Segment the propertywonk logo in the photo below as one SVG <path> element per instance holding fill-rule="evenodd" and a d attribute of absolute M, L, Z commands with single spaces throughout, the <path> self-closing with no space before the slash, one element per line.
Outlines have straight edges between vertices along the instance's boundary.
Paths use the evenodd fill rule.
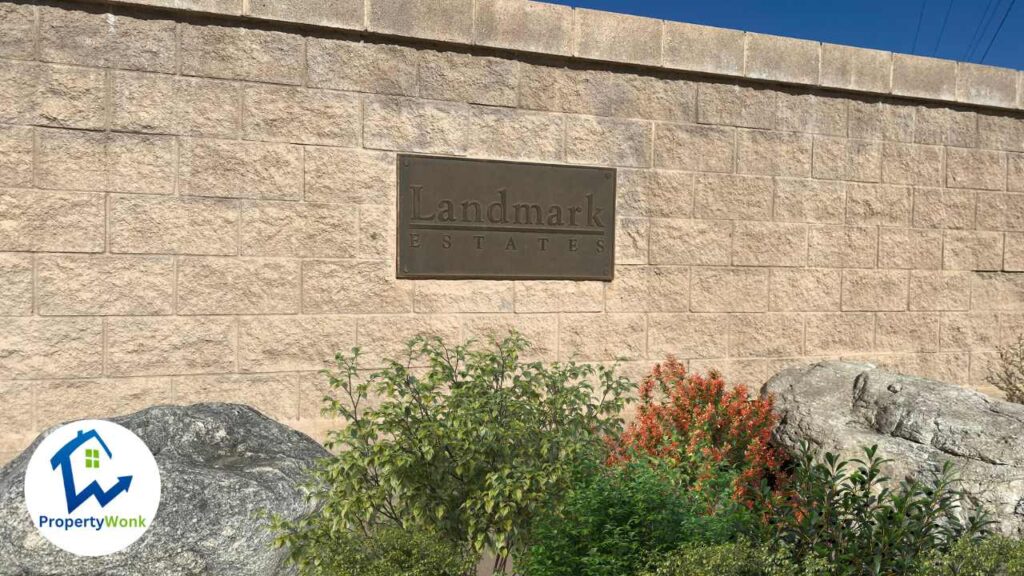
<path fill-rule="evenodd" d="M 123 550 L 140 538 L 150 526 L 156 514 L 160 499 L 160 480 L 158 467 L 152 454 L 142 440 L 129 430 L 112 422 L 97 420 L 84 420 L 62 426 L 45 438 L 32 455 L 25 475 L 25 501 L 34 525 L 45 538 L 58 547 L 73 554 L 84 556 L 102 556 Z"/>

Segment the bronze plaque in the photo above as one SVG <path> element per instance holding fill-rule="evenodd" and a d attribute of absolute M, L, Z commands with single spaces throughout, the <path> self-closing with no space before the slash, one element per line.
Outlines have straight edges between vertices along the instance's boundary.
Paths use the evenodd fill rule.
<path fill-rule="evenodd" d="M 424 156 L 398 155 L 398 278 L 440 278 L 609 280 L 613 279 L 616 175 L 615 169 Z"/>

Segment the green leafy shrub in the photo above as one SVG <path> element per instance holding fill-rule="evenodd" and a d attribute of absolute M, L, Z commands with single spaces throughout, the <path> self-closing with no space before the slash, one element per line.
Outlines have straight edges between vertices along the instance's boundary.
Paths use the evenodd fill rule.
<path fill-rule="evenodd" d="M 529 344 L 516 333 L 486 349 L 471 344 L 449 347 L 437 338 L 417 338 L 410 342 L 404 362 L 388 361 L 386 367 L 363 380 L 358 377 L 358 350 L 336 357 L 337 369 L 327 374 L 335 395 L 327 399 L 326 414 L 342 417 L 348 426 L 329 434 L 328 447 L 339 451 L 316 470 L 311 496 L 320 511 L 298 522 L 278 522 L 279 544 L 288 547 L 300 568 L 313 546 L 353 532 L 371 533 L 377 526 L 422 526 L 449 542 L 480 552 L 489 548 L 497 553 L 496 569 L 504 572 L 509 555 L 525 538 L 531 520 L 539 511 L 558 507 L 557 497 L 570 489 L 573 475 L 583 461 L 591 457 L 604 436 L 621 429 L 620 415 L 629 381 L 615 377 L 610 369 L 572 364 L 523 363 L 518 358 Z"/>
<path fill-rule="evenodd" d="M 877 456 L 875 447 L 865 449 L 866 459 L 842 460 L 834 454 L 827 453 L 820 462 L 806 445 L 798 456 L 791 480 L 788 498 L 776 517 L 777 541 L 789 551 L 798 563 L 811 557 L 827 560 L 839 575 L 886 575 L 908 574 L 929 554 L 947 551 L 960 539 L 977 537 L 984 534 L 988 523 L 983 514 L 976 514 L 969 496 L 956 488 L 958 482 L 948 462 L 932 484 L 902 482 L 895 490 L 884 486 L 887 481 L 880 469 L 886 461 Z"/>
<path fill-rule="evenodd" d="M 729 499 L 736 473 L 725 473 L 709 478 L 705 491 L 719 490 L 724 507 L 708 511 L 705 495 L 694 492 L 689 479 L 675 462 L 638 458 L 625 463 L 609 467 L 595 465 L 572 491 L 560 513 L 543 514 L 534 524 L 531 542 L 522 559 L 517 559 L 517 567 L 529 576 L 632 576 L 684 543 L 692 541 L 721 542 L 732 540 L 757 520 L 746 507 Z"/>
<path fill-rule="evenodd" d="M 474 559 L 465 546 L 460 546 L 450 542 L 429 531 L 382 526 L 367 534 L 351 531 L 342 531 L 336 534 L 319 533 L 307 535 L 288 551 L 304 575 L 312 576 L 462 576 L 471 572 L 474 566 Z"/>
<path fill-rule="evenodd" d="M 830 576 L 833 572 L 826 562 L 819 559 L 808 558 L 799 566 L 795 564 L 784 554 L 780 553 L 768 544 L 756 546 L 744 539 L 733 543 L 715 544 L 696 543 L 684 545 L 667 556 L 656 569 L 649 572 L 644 576 Z"/>
<path fill-rule="evenodd" d="M 1024 576 L 1024 542 L 1003 537 L 993 536 L 979 541 L 969 538 L 961 539 L 945 554 L 934 553 L 922 563 L 913 576 Z"/>

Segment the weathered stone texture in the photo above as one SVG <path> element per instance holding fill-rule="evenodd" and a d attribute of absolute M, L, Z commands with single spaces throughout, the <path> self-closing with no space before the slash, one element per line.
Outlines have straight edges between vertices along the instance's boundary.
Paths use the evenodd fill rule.
<path fill-rule="evenodd" d="M 265 85 L 255 85 L 246 89 L 244 95 L 243 132 L 244 137 L 251 140 L 292 142 L 310 144 L 345 146 L 358 146 L 360 142 L 361 101 L 357 96 L 337 92 Z"/>
<path fill-rule="evenodd" d="M 0 250 L 9 251 L 100 252 L 104 250 L 104 199 L 103 194 L 0 189 Z"/>
<path fill-rule="evenodd" d="M 367 22 L 369 31 L 405 36 L 455 42 L 468 43 L 472 41 L 473 25 L 473 15 L 472 0 L 370 0 L 367 4 Z"/>
<path fill-rule="evenodd" d="M 418 313 L 471 313 L 514 312 L 514 287 L 511 281 L 498 282 L 479 280 L 465 280 L 431 281 L 427 280 L 414 284 L 414 310 Z"/>
<path fill-rule="evenodd" d="M 467 154 L 474 157 L 537 161 L 546 162 L 560 162 L 564 156 L 564 137 L 565 131 L 564 120 L 561 116 L 493 107 L 474 107 L 471 112 L 468 129 Z"/>
<path fill-rule="evenodd" d="M 449 103 L 399 98 L 381 98 L 369 98 L 364 105 L 364 144 L 366 148 L 452 155 L 461 155 L 466 153 L 466 129 L 469 109 L 467 105 L 459 103 Z"/>
<path fill-rule="evenodd" d="M 97 69 L 19 61 L 0 60 L 0 123 L 51 126 L 84 129 L 101 129 L 105 127 L 107 107 L 105 99 L 105 72 Z"/>
<path fill-rule="evenodd" d="M 301 84 L 304 76 L 304 38 L 295 34 L 275 31 L 212 25 L 196 25 L 184 24 L 180 30 L 180 73 L 192 76 L 246 80 L 288 84 Z"/>
<path fill-rule="evenodd" d="M 654 65 L 661 64 L 662 34 L 662 22 L 656 19 L 577 8 L 574 12 L 575 35 L 574 54 L 583 58 Z"/>
<path fill-rule="evenodd" d="M 688 170 L 708 172 L 732 172 L 735 164 L 735 133 L 732 129 L 716 127 L 657 123 L 655 127 L 654 152 L 654 163 L 656 167 L 679 170 Z"/>
<path fill-rule="evenodd" d="M 0 349 L 6 351 L 0 357 L 0 379 L 26 379 L 88 377 L 101 375 L 103 367 L 103 321 L 98 318 L 60 318 L 12 317 L 0 322 Z"/>
<path fill-rule="evenodd" d="M 117 72 L 112 75 L 112 101 L 111 122 L 112 128 L 125 131 L 232 137 L 239 132 L 241 88 L 238 84 L 228 81 L 131 72 Z"/>
<path fill-rule="evenodd" d="M 0 186 L 11 187 L 31 187 L 33 178 L 33 132 L 32 128 L 13 126 L 0 126 Z"/>
<path fill-rule="evenodd" d="M 8 3 L 0 7 L 0 27 L 5 31 L 0 40 L 0 57 L 27 58 L 33 54 L 34 49 L 36 24 L 36 8 L 29 4 L 18 4 Z"/>
<path fill-rule="evenodd" d="M 755 268 L 694 268 L 691 280 L 691 312 L 751 312 L 768 311 L 768 270 Z"/>
<path fill-rule="evenodd" d="M 172 313 L 174 308 L 174 263 L 170 256 L 123 256 L 78 255 L 74 256 L 40 256 L 37 263 L 38 285 L 37 306 L 40 315 L 81 315 L 88 316 L 111 315 L 156 315 Z"/>
<path fill-rule="evenodd" d="M 416 95 L 416 72 L 418 64 L 418 53 L 413 49 L 392 45 L 317 38 L 308 38 L 307 56 L 309 83 L 312 86 L 357 92 L 367 92 L 381 94 Z"/>
<path fill-rule="evenodd" d="M 318 314 L 331 313 L 348 314 L 399 313 L 412 311 L 413 293 L 412 282 L 407 280 L 396 280 L 393 262 L 357 261 L 305 260 L 303 264 L 302 277 L 302 308 L 305 313 Z"/>
<path fill-rule="evenodd" d="M 247 202 L 242 205 L 239 241 L 241 254 L 249 256 L 333 257 L 338 258 L 356 257 L 358 250 L 358 211 L 354 205 L 278 202 Z"/>
<path fill-rule="evenodd" d="M 339 352 L 347 353 L 356 344 L 356 321 L 354 317 L 338 316 L 256 316 L 239 319 L 238 339 L 239 357 L 239 371 L 244 372 L 275 372 L 296 370 L 320 370 L 332 363 L 335 354 Z"/>
<path fill-rule="evenodd" d="M 646 320 L 642 314 L 606 314 L 601 317 L 601 321 L 595 321 L 595 316 L 591 314 L 560 314 L 560 358 L 567 360 L 589 361 L 614 359 L 629 360 L 640 359 L 646 357 Z"/>
<path fill-rule="evenodd" d="M 907 271 L 881 270 L 859 270 L 851 269 L 843 271 L 843 288 L 842 307 L 844 311 L 878 311 L 889 310 L 896 311 L 908 309 L 908 275 Z"/>
<path fill-rule="evenodd" d="M 178 310 L 179 314 L 286 314 L 299 312 L 300 278 L 300 263 L 294 260 L 205 257 L 179 258 L 178 265 L 177 292 Z"/>
<path fill-rule="evenodd" d="M 893 62 L 892 85 L 893 94 L 904 96 L 914 96 L 932 99 L 949 100 L 954 100 L 956 95 L 956 72 L 957 64 L 953 61 L 902 54 L 895 54 Z"/>
<path fill-rule="evenodd" d="M 349 204 L 393 204 L 394 192 L 396 185 L 396 158 L 394 154 L 353 149 L 311 147 L 305 149 L 305 188 L 304 197 L 306 201 Z"/>
<path fill-rule="evenodd" d="M 475 42 L 480 45 L 562 55 L 570 55 L 572 50 L 573 12 L 570 7 L 536 2 L 524 2 L 520 0 L 478 0 L 475 4 Z"/>
<path fill-rule="evenodd" d="M 751 33 L 746 33 L 746 47 L 745 76 L 752 78 L 808 84 L 816 84 L 819 76 L 820 44 L 812 41 Z"/>
<path fill-rule="evenodd" d="M 0 254 L 0 316 L 26 316 L 31 314 L 33 310 L 33 256 L 29 254 L 15 254 Z"/>
<path fill-rule="evenodd" d="M 518 71 L 520 65 L 512 60 L 487 57 L 478 57 L 452 52 L 425 52 L 421 54 L 419 68 L 419 96 L 433 99 L 462 101 L 477 104 L 499 106 L 515 106 L 517 99 Z"/>
<path fill-rule="evenodd" d="M 122 195 L 112 195 L 109 201 L 109 226 L 110 250 L 117 253 L 230 255 L 238 253 L 238 235 L 239 207 L 237 201 L 217 199 Z"/>
<path fill-rule="evenodd" d="M 182 142 L 180 165 L 180 192 L 185 195 L 237 198 L 252 198 L 290 200 L 301 199 L 303 182 L 302 151 L 299 146 L 286 144 L 198 139 L 189 139 Z"/>
<path fill-rule="evenodd" d="M 353 28 L 362 29 L 364 20 L 364 0 L 290 0 L 286 2 L 271 0 L 253 0 L 245 4 L 247 8 L 246 15 L 254 17 L 344 28 L 349 29 Z"/>
<path fill-rule="evenodd" d="M 569 120 L 566 130 L 566 157 L 569 162 L 576 163 L 632 167 L 647 167 L 651 165 L 651 133 L 652 127 L 650 123 L 626 120 L 577 117 Z"/>
<path fill-rule="evenodd" d="M 87 11 L 71 7 L 39 6 L 39 48 L 41 60 L 56 63 L 173 73 L 175 69 L 176 47 L 175 22 L 171 20 L 155 19 L 142 19 L 126 16 Z"/>
<path fill-rule="evenodd" d="M 737 140 L 737 171 L 741 173 L 775 176 L 807 177 L 811 175 L 812 140 L 809 136 L 793 133 L 744 130 L 739 132 Z"/>
<path fill-rule="evenodd" d="M 702 26 L 679 22 L 665 22 L 663 64 L 667 67 L 700 72 L 734 75 L 741 75 L 743 71 L 744 47 L 744 35 L 742 31 Z"/>
<path fill-rule="evenodd" d="M 158 318 L 112 318 L 107 321 L 106 346 L 106 361 L 107 373 L 114 376 L 138 376 L 223 373 L 234 371 L 236 350 L 235 319 L 228 317 L 181 317 Z"/>
<path fill-rule="evenodd" d="M 651 219 L 650 235 L 651 264 L 691 265 L 728 265 L 730 261 L 731 249 L 733 238 L 733 223 L 728 221 L 657 219 Z"/>
<path fill-rule="evenodd" d="M 892 53 L 824 43 L 822 44 L 821 85 L 828 87 L 846 89 L 868 92 L 888 93 L 891 85 L 891 75 Z"/>

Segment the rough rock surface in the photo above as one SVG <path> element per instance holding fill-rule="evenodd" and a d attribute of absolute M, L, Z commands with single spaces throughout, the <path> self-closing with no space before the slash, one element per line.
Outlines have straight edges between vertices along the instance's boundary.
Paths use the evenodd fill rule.
<path fill-rule="evenodd" d="M 1024 406 L 1010 403 L 963 388 L 941 382 L 896 374 L 862 363 L 825 362 L 781 371 L 764 385 L 761 394 L 774 394 L 781 419 L 775 439 L 786 448 L 797 448 L 803 440 L 823 450 L 837 452 L 846 457 L 861 456 L 861 446 L 878 445 L 880 455 L 891 460 L 885 471 L 890 478 L 929 481 L 948 459 L 957 466 L 964 488 L 976 495 L 991 513 L 1004 533 L 1018 537 L 1024 536 Z"/>
<path fill-rule="evenodd" d="M 0 470 L 0 575 L 16 576 L 74 574 L 81 576 L 124 576 L 147 575 L 176 576 L 275 576 L 289 573 L 282 552 L 272 547 L 272 536 L 260 514 L 266 512 L 293 519 L 311 511 L 299 490 L 309 465 L 328 453 L 309 437 L 277 423 L 247 406 L 228 404 L 199 404 L 191 406 L 157 406 L 126 416 L 110 419 L 135 432 L 154 454 L 161 472 L 162 494 L 159 510 L 151 528 L 127 550 L 110 556 L 94 558 L 75 557 L 51 545 L 34 529 L 24 504 L 24 473 L 33 450 L 47 433 L 40 436 L 25 452 Z"/>

